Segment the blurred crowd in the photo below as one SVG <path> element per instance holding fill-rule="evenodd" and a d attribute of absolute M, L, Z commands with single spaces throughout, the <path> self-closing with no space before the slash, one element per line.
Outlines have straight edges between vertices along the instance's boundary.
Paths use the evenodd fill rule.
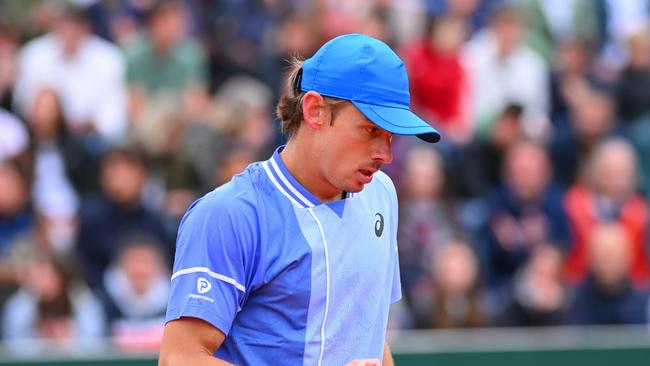
<path fill-rule="evenodd" d="M 283 89 L 283 75 L 292 57 L 308 57 L 332 36 L 355 32 L 368 34 L 389 43 L 403 58 L 410 78 L 412 108 L 441 131 L 444 141 L 431 147 L 412 138 L 394 138 L 395 162 L 384 169 L 396 183 L 400 200 L 399 251 L 404 299 L 392 308 L 391 327 L 400 329 L 648 323 L 650 291 L 649 222 L 650 170 L 650 0 L 104 0 L 11 0 L 0 2 L 0 338 L 9 345 L 31 338 L 50 339 L 64 347 L 108 337 L 123 350 L 156 350 L 160 343 L 178 223 L 189 204 L 255 161 L 266 159 L 283 140 L 273 109 Z"/>

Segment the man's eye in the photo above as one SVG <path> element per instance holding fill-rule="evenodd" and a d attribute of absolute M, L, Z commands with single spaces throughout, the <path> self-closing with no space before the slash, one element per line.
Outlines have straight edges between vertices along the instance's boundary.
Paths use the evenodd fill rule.
<path fill-rule="evenodd" d="M 376 127 L 368 127 L 367 129 L 369 133 L 374 135 L 375 134 L 380 130 Z"/>

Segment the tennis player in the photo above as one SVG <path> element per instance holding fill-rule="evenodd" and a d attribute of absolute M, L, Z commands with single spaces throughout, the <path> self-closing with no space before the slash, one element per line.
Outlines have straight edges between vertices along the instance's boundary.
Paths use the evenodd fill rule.
<path fill-rule="evenodd" d="M 394 185 L 379 167 L 392 161 L 391 142 L 393 135 L 416 135 L 429 143 L 440 140 L 438 132 L 410 111 L 408 80 L 402 61 L 385 43 L 364 35 L 352 34 L 334 38 L 303 63 L 297 62 L 289 76 L 289 90 L 281 99 L 277 110 L 289 143 L 278 148 L 269 160 L 252 164 L 230 181 L 192 204 L 180 224 L 172 284 L 159 365 L 380 365 L 392 365 L 393 361 L 385 340 L 389 306 L 401 297 L 397 252 L 397 200 Z"/>

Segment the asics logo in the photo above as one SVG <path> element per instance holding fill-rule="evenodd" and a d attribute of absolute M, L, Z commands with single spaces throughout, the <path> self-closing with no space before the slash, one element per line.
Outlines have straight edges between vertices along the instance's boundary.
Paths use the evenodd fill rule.
<path fill-rule="evenodd" d="M 384 227 L 384 220 L 383 216 L 379 213 L 376 213 L 375 216 L 376 221 L 375 222 L 374 230 L 377 237 L 381 237 Z"/>

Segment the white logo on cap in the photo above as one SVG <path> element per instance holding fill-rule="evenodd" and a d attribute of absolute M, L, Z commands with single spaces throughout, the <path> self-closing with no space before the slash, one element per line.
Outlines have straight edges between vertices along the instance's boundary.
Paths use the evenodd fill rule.
<path fill-rule="evenodd" d="M 210 291 L 211 287 L 211 283 L 206 279 L 202 277 L 199 277 L 197 281 L 197 291 L 202 294 L 206 293 L 206 292 Z"/>

